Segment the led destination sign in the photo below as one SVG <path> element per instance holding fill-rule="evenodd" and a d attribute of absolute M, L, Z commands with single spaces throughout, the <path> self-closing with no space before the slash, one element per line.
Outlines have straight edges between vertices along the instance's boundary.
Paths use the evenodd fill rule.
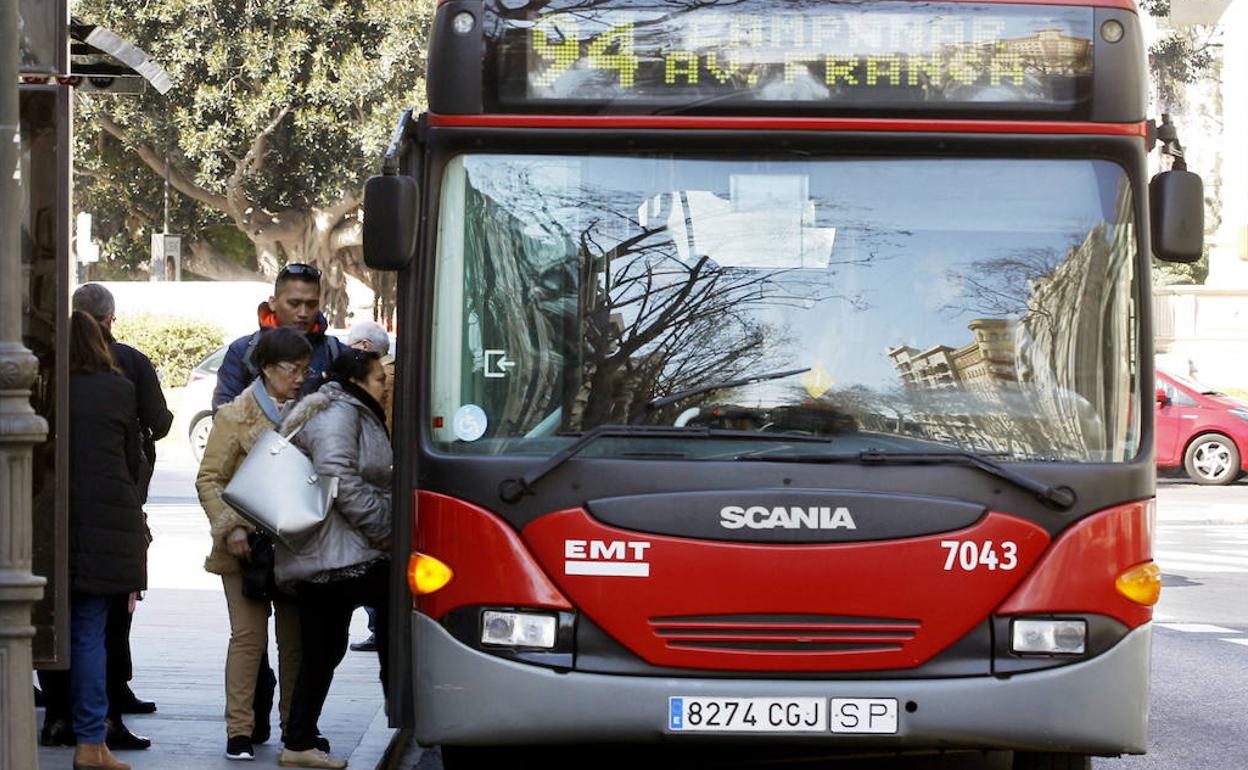
<path fill-rule="evenodd" d="M 1070 111 L 1087 94 L 1092 74 L 1092 10 L 1076 7 L 907 2 L 789 4 L 749 0 L 725 5 L 680 6 L 673 3 L 633 4 L 602 9 L 586 2 L 564 7 L 557 2 L 538 11 L 500 12 L 495 24 L 500 101 L 527 104 L 594 103 L 697 109 L 701 105 L 860 105 L 1005 105 L 1009 109 Z"/>

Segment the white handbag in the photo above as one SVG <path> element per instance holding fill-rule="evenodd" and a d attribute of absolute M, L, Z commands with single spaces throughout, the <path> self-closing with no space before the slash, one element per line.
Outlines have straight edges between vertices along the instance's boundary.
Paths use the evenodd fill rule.
<path fill-rule="evenodd" d="M 325 520 L 337 492 L 338 481 L 337 477 L 322 477 L 317 474 L 310 459 L 291 442 L 298 429 L 286 438 L 273 429 L 262 433 L 251 450 L 242 461 L 224 491 L 224 500 L 255 526 L 295 552 L 307 542 Z"/>

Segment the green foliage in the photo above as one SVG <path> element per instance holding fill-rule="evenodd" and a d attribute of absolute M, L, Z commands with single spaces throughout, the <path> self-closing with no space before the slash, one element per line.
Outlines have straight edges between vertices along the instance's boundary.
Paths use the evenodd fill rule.
<path fill-rule="evenodd" d="M 202 237 L 211 243 L 226 257 L 231 261 L 243 267 L 254 267 L 255 255 L 253 246 L 248 238 L 234 226 L 227 223 L 206 226 L 201 232 Z"/>
<path fill-rule="evenodd" d="M 1198 262 L 1190 263 L 1171 263 L 1153 260 L 1152 277 L 1154 287 L 1158 287 L 1174 285 L 1203 285 L 1208 275 L 1209 270 L 1208 259 L 1208 249 Z"/>
<path fill-rule="evenodd" d="M 74 204 L 77 210 L 91 212 L 93 216 L 93 237 L 101 247 L 101 261 L 94 269 L 118 279 L 138 279 L 146 274 L 150 252 L 150 235 L 163 229 L 163 181 L 131 151 L 102 131 L 92 118 L 98 105 L 91 100 L 106 98 L 78 94 L 74 120 Z M 170 197 L 170 231 L 188 235 L 193 239 L 204 237 L 204 229 L 215 223 L 228 223 L 228 217 L 173 192 Z M 129 97 L 109 97 L 115 100 Z"/>
<path fill-rule="evenodd" d="M 1173 109 L 1182 103 L 1182 88 L 1208 77 L 1219 63 L 1215 52 L 1219 45 L 1215 41 L 1219 31 L 1215 28 L 1197 27 L 1171 29 L 1149 46 L 1148 56 L 1151 74 L 1162 109 Z M 1167 19 L 1170 15 L 1171 0 L 1141 0 L 1140 7 L 1154 17 Z"/>
<path fill-rule="evenodd" d="M 224 333 L 219 327 L 196 320 L 152 314 L 118 315 L 112 330 L 116 339 L 140 350 L 149 357 L 159 372 L 163 384 L 168 388 L 184 385 L 192 369 L 208 355 L 223 344 Z"/>
<path fill-rule="evenodd" d="M 152 158 L 169 158 L 176 170 L 204 195 L 173 195 L 172 229 L 197 240 L 209 228 L 223 223 L 255 237 L 255 225 L 242 221 L 253 214 L 329 205 L 348 196 L 360 196 L 364 180 L 375 171 L 393 126 L 404 108 L 423 105 L 425 42 L 432 18 L 432 0 L 148 0 L 75 0 L 75 17 L 110 28 L 143 49 L 170 72 L 175 88 L 163 97 L 151 90 L 137 97 L 79 94 L 76 158 L 84 173 L 77 180 L 80 206 L 95 213 L 106 256 L 136 263 L 146 257 L 146 233 L 162 219 L 162 178 L 134 153 L 139 145 L 152 150 Z M 100 117 L 112 119 L 125 133 L 125 143 L 101 129 Z"/>

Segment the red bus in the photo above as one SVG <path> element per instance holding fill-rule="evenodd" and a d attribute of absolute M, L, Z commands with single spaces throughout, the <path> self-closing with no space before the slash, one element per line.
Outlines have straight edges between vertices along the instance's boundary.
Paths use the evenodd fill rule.
<path fill-rule="evenodd" d="M 1091 758 L 1146 751 L 1151 610 L 1161 583 L 1150 553 L 1154 490 L 1149 259 L 1194 260 L 1202 248 L 1200 179 L 1183 168 L 1172 126 L 1146 121 L 1146 70 L 1137 12 L 1129 0 L 1022 2 L 727 0 L 447 0 L 439 5 L 428 59 L 428 113 L 404 116 L 380 174 L 366 188 L 365 254 L 372 267 L 399 271 L 396 500 L 410 500 L 411 516 L 397 516 L 396 611 L 392 715 L 457 766 L 492 748 L 581 743 L 779 745 L 845 751 L 1013 750 L 1015 768 L 1088 768 Z M 1175 167 L 1150 179 L 1146 160 L 1160 140 Z"/>

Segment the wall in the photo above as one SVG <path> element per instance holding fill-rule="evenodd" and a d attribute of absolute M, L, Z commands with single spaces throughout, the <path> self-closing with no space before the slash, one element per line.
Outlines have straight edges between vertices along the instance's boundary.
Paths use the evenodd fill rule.
<path fill-rule="evenodd" d="M 1248 391 L 1248 289 L 1226 289 L 1213 286 L 1173 286 L 1154 289 L 1155 336 L 1158 368 L 1194 377 L 1204 384 L 1221 389 Z"/>

